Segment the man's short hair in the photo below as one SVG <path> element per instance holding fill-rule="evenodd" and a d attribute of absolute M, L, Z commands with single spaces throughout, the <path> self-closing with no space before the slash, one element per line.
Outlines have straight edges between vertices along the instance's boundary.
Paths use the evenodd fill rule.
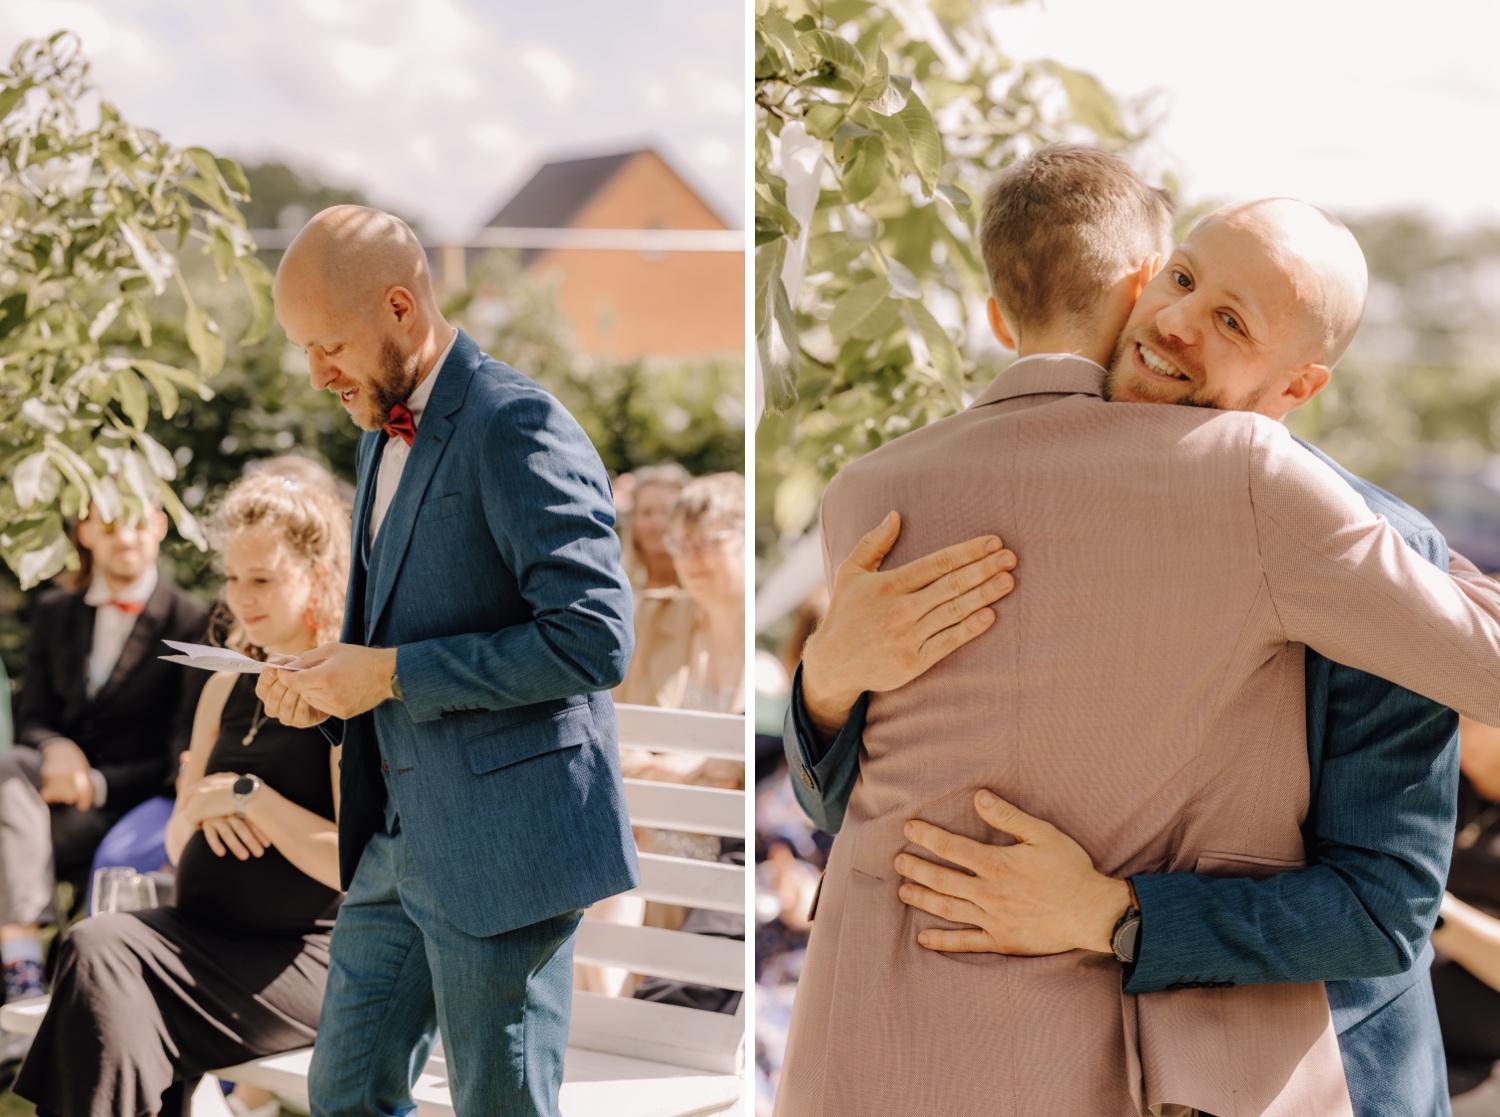
<path fill-rule="evenodd" d="M 1003 169 L 987 193 L 980 231 L 981 249 L 996 301 L 1025 326 L 1037 327 L 1068 319 L 1079 321 L 1093 317 L 1109 287 L 1152 255 L 1169 251 L 1174 205 L 1167 192 L 1150 186 L 1120 157 L 1085 145 L 1056 144 L 1045 147 Z"/>

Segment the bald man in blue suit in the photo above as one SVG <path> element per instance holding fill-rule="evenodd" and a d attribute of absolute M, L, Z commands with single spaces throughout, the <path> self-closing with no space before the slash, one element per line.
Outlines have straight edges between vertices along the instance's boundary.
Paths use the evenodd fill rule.
<path fill-rule="evenodd" d="M 631 593 L 620 566 L 609 483 L 599 457 L 573 418 L 531 379 L 486 355 L 438 312 L 421 247 L 403 222 L 381 212 L 346 205 L 320 213 L 295 239 L 277 272 L 275 309 L 291 341 L 308 351 L 313 387 L 334 391 L 362 429 L 343 638 L 261 678 L 259 690 L 270 715 L 301 726 L 329 714 L 344 718 L 338 853 L 346 896 L 332 937 L 329 980 L 309 1082 L 312 1111 L 320 1117 L 411 1112 L 413 1086 L 441 1029 L 454 1107 L 460 1116 L 494 1113 L 556 1117 L 571 1003 L 572 947 L 582 908 L 638 884 L 638 869 L 623 794 L 610 689 L 624 677 L 632 647 Z"/>

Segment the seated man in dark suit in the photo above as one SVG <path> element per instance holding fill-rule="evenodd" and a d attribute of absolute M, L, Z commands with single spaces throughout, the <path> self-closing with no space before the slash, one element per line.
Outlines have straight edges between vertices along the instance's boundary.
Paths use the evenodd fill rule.
<path fill-rule="evenodd" d="M 70 876 L 87 869 L 101 838 L 128 809 L 170 788 L 176 757 L 186 748 L 202 672 L 189 672 L 159 659 L 161 640 L 201 641 L 207 626 L 207 612 L 200 603 L 159 576 L 155 562 L 168 526 L 164 513 L 154 508 L 144 524 L 105 523 L 95 510 L 76 527 L 82 564 L 71 589 L 43 593 L 32 619 L 28 657 L 15 719 L 16 748 L 0 755 L 0 956 L 8 1001 L 42 994 L 39 925 L 52 919 L 55 875 Z"/>

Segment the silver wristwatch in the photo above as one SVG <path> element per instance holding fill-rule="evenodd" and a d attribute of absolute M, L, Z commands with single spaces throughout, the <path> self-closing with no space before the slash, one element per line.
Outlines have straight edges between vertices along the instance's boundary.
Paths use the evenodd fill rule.
<path fill-rule="evenodd" d="M 235 814 L 241 819 L 245 819 L 245 805 L 260 789 L 263 785 L 260 778 L 252 774 L 247 774 L 239 777 L 232 786 L 231 792 L 235 805 Z"/>

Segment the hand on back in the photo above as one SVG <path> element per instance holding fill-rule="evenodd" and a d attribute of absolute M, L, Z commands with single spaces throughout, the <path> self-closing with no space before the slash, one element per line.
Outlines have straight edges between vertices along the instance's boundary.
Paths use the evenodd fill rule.
<path fill-rule="evenodd" d="M 829 607 L 823 622 L 803 652 L 802 700 L 817 729 L 827 737 L 836 732 L 863 691 L 886 692 L 904 685 L 992 626 L 996 614 L 989 606 L 1012 591 L 1017 557 L 995 536 L 983 536 L 956 544 L 887 572 L 879 568 L 900 534 L 900 516 L 895 511 L 864 537 L 836 571 Z"/>

